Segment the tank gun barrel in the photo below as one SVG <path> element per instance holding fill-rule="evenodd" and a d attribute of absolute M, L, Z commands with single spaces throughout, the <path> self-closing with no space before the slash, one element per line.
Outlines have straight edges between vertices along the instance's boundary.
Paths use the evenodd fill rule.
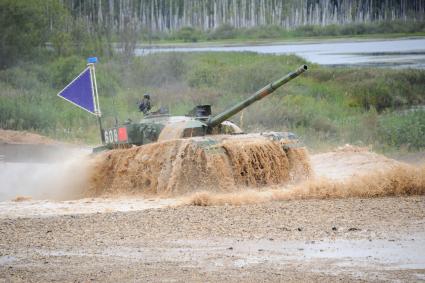
<path fill-rule="evenodd" d="M 221 123 L 250 105 L 274 92 L 277 89 L 291 80 L 295 78 L 307 70 L 307 65 L 302 65 L 294 72 L 288 74 L 280 79 L 273 82 L 264 87 L 246 99 L 240 102 L 229 109 L 224 111 L 217 115 L 213 117 L 209 118 L 207 123 L 209 127 L 213 127 Z"/>

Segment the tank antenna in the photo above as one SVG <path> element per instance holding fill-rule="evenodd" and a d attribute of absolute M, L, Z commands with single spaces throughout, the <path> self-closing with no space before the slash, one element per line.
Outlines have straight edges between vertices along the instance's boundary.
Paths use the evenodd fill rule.
<path fill-rule="evenodd" d="M 115 123 L 115 127 L 118 127 L 119 122 L 118 120 L 116 108 L 115 98 L 116 94 L 114 93 L 112 96 L 112 102 L 114 115 Z"/>

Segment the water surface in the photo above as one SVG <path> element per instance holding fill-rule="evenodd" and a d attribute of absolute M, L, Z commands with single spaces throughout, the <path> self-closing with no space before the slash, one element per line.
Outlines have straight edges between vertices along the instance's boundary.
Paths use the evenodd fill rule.
<path fill-rule="evenodd" d="M 407 39 L 363 41 L 329 42 L 307 43 L 274 44 L 264 45 L 217 46 L 213 46 L 201 47 L 197 46 L 183 47 L 164 47 L 140 48 L 136 49 L 136 55 L 140 56 L 153 53 L 162 52 L 253 52 L 263 54 L 273 54 L 280 55 L 295 54 L 313 63 L 324 65 L 337 66 L 341 65 L 358 66 L 378 66 L 396 68 L 412 68 L 425 69 L 425 38 L 409 38 Z"/>

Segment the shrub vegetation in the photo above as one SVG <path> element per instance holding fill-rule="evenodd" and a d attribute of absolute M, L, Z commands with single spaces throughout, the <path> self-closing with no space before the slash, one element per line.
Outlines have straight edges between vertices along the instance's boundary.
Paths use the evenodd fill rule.
<path fill-rule="evenodd" d="M 347 143 L 365 146 L 371 145 L 382 150 L 405 148 L 412 150 L 425 149 L 425 112 L 421 106 L 425 104 L 425 70 L 411 70 L 330 68 L 311 65 L 308 72 L 285 86 L 275 94 L 251 106 L 232 119 L 248 131 L 287 130 L 298 133 L 311 148 L 320 149 L 326 146 Z M 117 57 L 100 62 L 97 67 L 97 73 L 101 104 L 107 126 L 113 125 L 116 114 L 121 122 L 128 118 L 138 121 L 141 117 L 136 104 L 146 91 L 151 93 L 154 107 L 167 106 L 172 114 L 181 115 L 187 113 L 195 104 L 212 104 L 215 114 L 223 110 L 272 81 L 306 63 L 303 59 L 293 56 L 260 55 L 252 53 L 225 53 L 188 54 L 174 53 L 156 54 L 134 58 L 130 61 Z M 88 114 L 54 95 L 84 68 L 84 58 L 76 56 L 61 57 L 44 64 L 30 63 L 0 71 L 0 128 L 37 131 L 57 138 L 68 139 L 80 139 L 97 143 L 96 120 Z"/>

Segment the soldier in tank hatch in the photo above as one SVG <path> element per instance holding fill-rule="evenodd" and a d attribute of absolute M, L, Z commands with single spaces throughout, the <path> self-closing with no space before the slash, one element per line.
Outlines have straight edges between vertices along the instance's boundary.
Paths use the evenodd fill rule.
<path fill-rule="evenodd" d="M 143 100 L 139 103 L 139 109 L 145 116 L 151 110 L 150 95 L 151 94 L 146 93 L 144 96 Z"/>

